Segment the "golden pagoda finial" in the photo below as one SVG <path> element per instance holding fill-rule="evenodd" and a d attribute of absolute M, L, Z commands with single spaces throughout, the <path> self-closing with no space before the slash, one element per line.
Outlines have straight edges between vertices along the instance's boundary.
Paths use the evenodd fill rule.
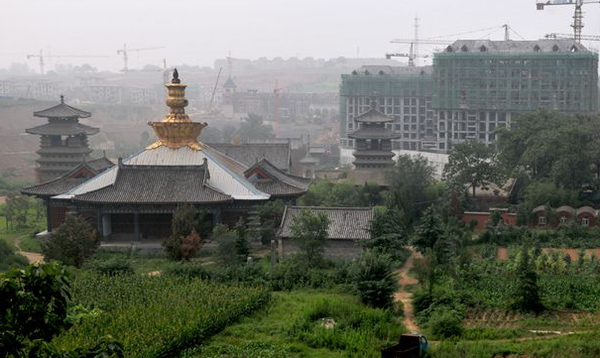
<path fill-rule="evenodd" d="M 170 111 L 161 122 L 150 122 L 149 124 L 154 130 L 159 140 L 146 148 L 153 149 L 164 146 L 175 149 L 187 146 L 195 150 L 202 150 L 202 145 L 197 139 L 203 128 L 208 125 L 204 123 L 193 122 L 185 112 L 185 108 L 188 104 L 188 100 L 185 97 L 185 90 L 187 86 L 181 83 L 177 69 L 174 69 L 171 83 L 167 84 L 168 94 L 166 101 L 167 106 L 170 107 Z"/>

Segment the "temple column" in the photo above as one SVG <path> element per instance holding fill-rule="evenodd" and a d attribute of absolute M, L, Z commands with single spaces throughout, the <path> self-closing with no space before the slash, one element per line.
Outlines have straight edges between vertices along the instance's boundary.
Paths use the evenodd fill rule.
<path fill-rule="evenodd" d="M 135 241 L 140 241 L 140 229 L 139 216 L 139 212 L 136 210 L 133 215 L 134 215 L 134 233 Z"/>
<path fill-rule="evenodd" d="M 45 199 L 44 202 L 46 209 L 46 218 L 47 232 L 52 232 L 52 225 L 51 212 L 50 201 L 49 199 Z"/>

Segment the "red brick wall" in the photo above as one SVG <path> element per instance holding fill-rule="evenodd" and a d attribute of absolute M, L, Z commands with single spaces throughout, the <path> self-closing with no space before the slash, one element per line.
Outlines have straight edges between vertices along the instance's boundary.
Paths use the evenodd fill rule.
<path fill-rule="evenodd" d="M 476 223 L 475 230 L 483 230 L 491 219 L 492 213 L 490 212 L 465 212 L 462 216 L 462 222 L 468 225 L 475 220 Z M 510 225 L 516 225 L 517 218 L 516 214 L 503 212 L 501 216 L 505 224 Z"/>

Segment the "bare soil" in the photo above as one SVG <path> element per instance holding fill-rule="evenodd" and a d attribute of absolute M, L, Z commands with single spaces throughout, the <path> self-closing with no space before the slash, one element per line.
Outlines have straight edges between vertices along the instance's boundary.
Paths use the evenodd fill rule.
<path fill-rule="evenodd" d="M 412 253 L 403 266 L 397 272 L 398 277 L 399 289 L 394 295 L 394 301 L 403 303 L 404 319 L 403 323 L 409 332 L 420 332 L 419 328 L 414 319 L 414 311 L 412 303 L 412 293 L 406 291 L 406 286 L 417 284 L 419 281 L 409 275 L 409 271 L 413 266 L 415 257 L 420 257 L 420 254 L 411 249 Z"/>

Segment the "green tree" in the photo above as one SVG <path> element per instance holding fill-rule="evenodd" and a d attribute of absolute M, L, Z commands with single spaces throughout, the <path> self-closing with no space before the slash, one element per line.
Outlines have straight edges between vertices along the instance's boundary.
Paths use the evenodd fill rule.
<path fill-rule="evenodd" d="M 84 219 L 78 215 L 68 214 L 64 223 L 53 232 L 48 240 L 42 243 L 42 247 L 45 258 L 51 260 L 58 260 L 67 265 L 71 265 L 80 268 L 87 258 L 91 256 L 99 246 L 99 236 L 97 231 Z"/>
<path fill-rule="evenodd" d="M 56 350 L 48 344 L 54 337 L 69 327 L 68 310 L 70 295 L 69 273 L 62 267 L 57 262 L 44 264 L 33 264 L 22 270 L 14 270 L 6 274 L 0 274 L 0 341 L 0 357 L 50 357 L 54 358 L 67 357 L 99 358 L 124 357 L 123 346 L 109 337 L 105 337 L 95 346 L 90 349 L 79 348 L 69 352 Z"/>
<path fill-rule="evenodd" d="M 235 229 L 236 233 L 235 244 L 235 252 L 239 262 L 245 262 L 250 254 L 250 245 L 244 220 L 240 218 L 236 224 Z"/>
<path fill-rule="evenodd" d="M 213 233 L 213 238 L 217 244 L 217 249 L 216 256 L 219 263 L 224 267 L 234 266 L 240 263 L 240 258 L 236 252 L 238 236 L 236 230 L 231 230 L 225 225 L 219 224 L 215 226 Z"/>
<path fill-rule="evenodd" d="M 165 249 L 167 256 L 172 260 L 180 261 L 181 260 L 188 260 L 195 255 L 200 248 L 201 244 L 201 238 L 207 238 L 212 230 L 210 219 L 206 212 L 197 210 L 195 207 L 186 204 L 178 206 L 173 215 L 171 227 L 172 227 L 172 232 L 169 238 L 163 241 L 162 245 Z"/>
<path fill-rule="evenodd" d="M 306 256 L 309 263 L 314 264 L 321 260 L 328 236 L 329 219 L 324 213 L 315 213 L 308 210 L 303 210 L 299 215 L 294 218 L 291 227 L 292 237 Z"/>
<path fill-rule="evenodd" d="M 539 295 L 538 279 L 533 260 L 531 258 L 528 248 L 523 244 L 520 254 L 516 269 L 516 289 L 514 294 L 515 300 L 513 303 L 513 308 L 524 311 L 539 312 L 543 310 L 544 308 Z"/>
<path fill-rule="evenodd" d="M 376 210 L 374 217 L 371 223 L 370 230 L 372 239 L 365 241 L 364 245 L 370 249 L 382 253 L 387 253 L 395 260 L 402 260 L 405 256 L 406 251 L 404 248 L 408 243 L 408 238 L 407 231 L 403 224 L 402 213 L 395 209 L 385 209 L 381 210 Z"/>
<path fill-rule="evenodd" d="M 247 117 L 243 119 L 238 130 L 238 135 L 242 142 L 246 143 L 250 140 L 257 140 L 273 138 L 275 137 L 272 126 L 263 124 L 263 117 L 252 113 L 250 113 Z"/>
<path fill-rule="evenodd" d="M 14 249 L 4 240 L 0 239 L 0 271 L 7 271 L 13 268 L 22 268 L 26 267 L 28 263 L 27 259 L 23 256 L 19 254 L 15 253 Z"/>
<path fill-rule="evenodd" d="M 435 191 L 431 190 L 434 184 L 433 173 L 433 169 L 425 158 L 421 157 L 412 158 L 406 154 L 399 157 L 397 162 L 390 174 L 390 187 L 388 195 L 387 206 L 402 213 L 404 221 L 404 226 L 409 227 L 417 221 L 423 210 L 428 207 L 439 198 Z"/>
<path fill-rule="evenodd" d="M 29 207 L 29 198 L 25 196 L 12 193 L 7 196 L 6 201 L 6 208 L 7 218 L 10 217 L 11 221 L 15 220 L 18 228 L 22 228 L 26 226 L 27 222 Z"/>
<path fill-rule="evenodd" d="M 381 308 L 388 308 L 392 306 L 394 301 L 393 295 L 397 287 L 397 281 L 394 272 L 394 267 L 392 258 L 388 255 L 369 250 L 362 253 L 361 257 L 351 265 L 350 271 L 354 288 L 358 294 L 362 302 L 371 306 Z"/>
<path fill-rule="evenodd" d="M 502 179 L 502 174 L 496 153 L 484 144 L 476 141 L 471 141 L 462 143 L 456 145 L 450 153 L 448 161 L 444 169 L 444 178 L 449 182 L 451 187 L 459 192 L 463 192 L 465 187 L 470 187 L 474 198 L 477 187 L 486 188 L 490 183 L 499 184 Z"/>
<path fill-rule="evenodd" d="M 425 211 L 418 226 L 415 231 L 415 235 L 412 244 L 416 249 L 422 253 L 426 253 L 428 249 L 433 249 L 438 240 L 444 235 L 444 228 L 439 215 L 435 212 L 433 207 L 428 207 Z"/>

